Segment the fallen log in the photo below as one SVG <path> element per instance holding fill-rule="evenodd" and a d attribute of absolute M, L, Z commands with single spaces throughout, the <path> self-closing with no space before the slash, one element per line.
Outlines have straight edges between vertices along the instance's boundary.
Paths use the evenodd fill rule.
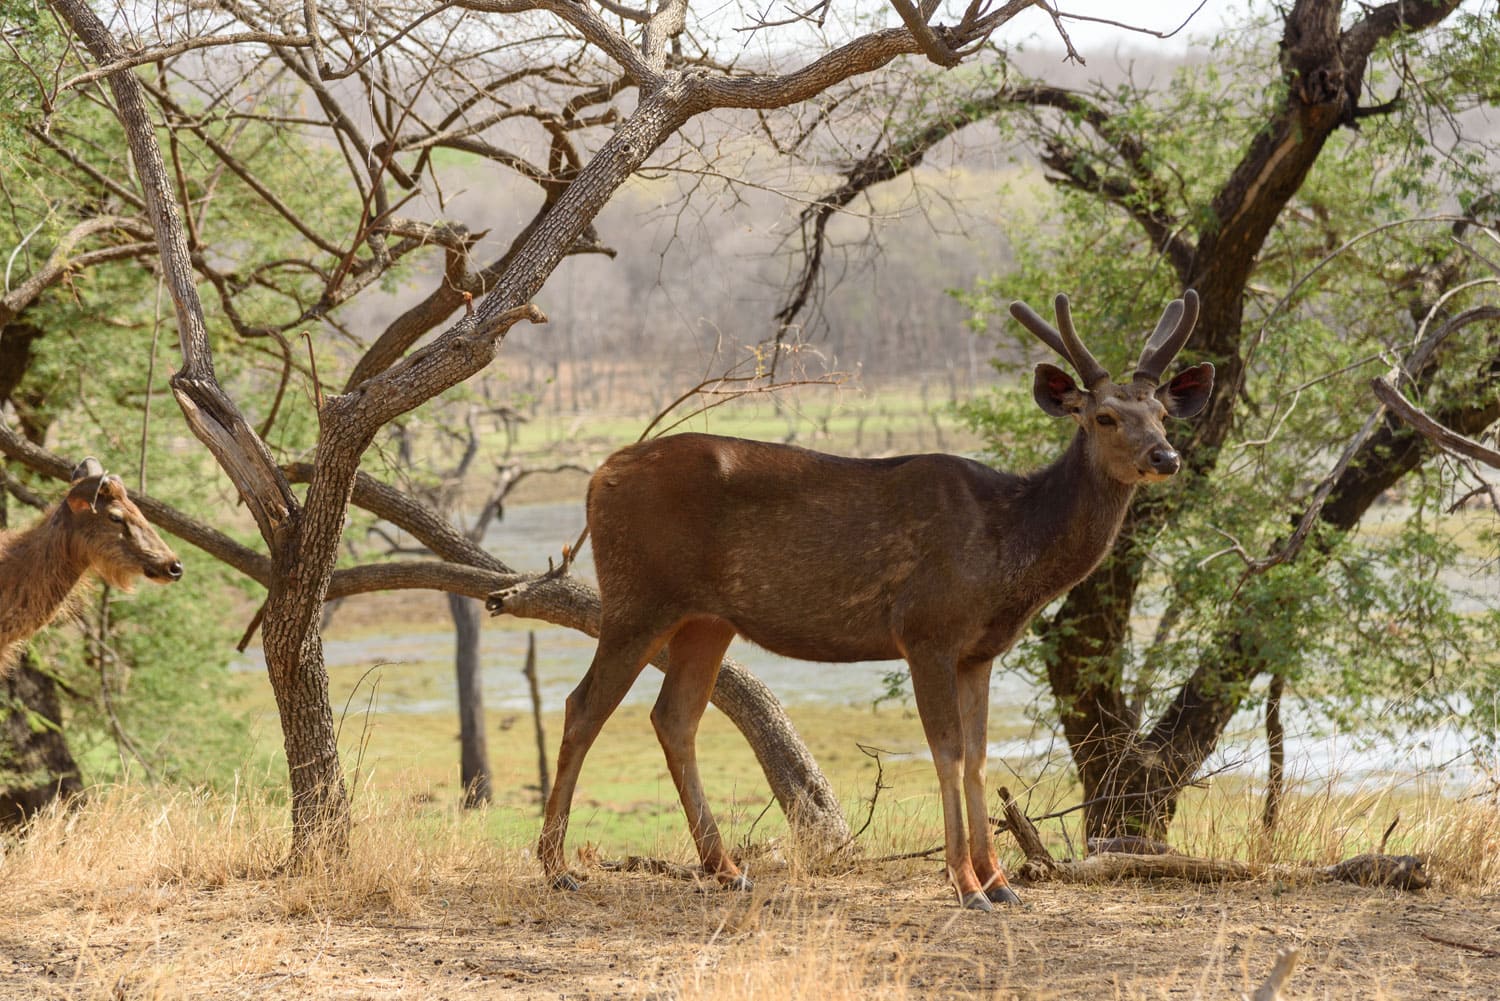
<path fill-rule="evenodd" d="M 1268 878 L 1290 883 L 1348 882 L 1363 886 L 1385 886 L 1405 890 L 1424 889 L 1432 884 L 1423 857 L 1407 855 L 1363 854 L 1326 867 L 1308 863 L 1255 865 L 1235 860 L 1200 858 L 1174 852 L 1162 853 L 1160 843 L 1131 838 L 1097 842 L 1104 847 L 1137 847 L 1137 840 L 1146 851 L 1102 851 L 1074 860 L 1054 860 L 1035 828 L 1006 788 L 998 792 L 1005 812 L 1004 828 L 1014 835 L 1027 860 L 1016 872 L 1022 882 L 1037 883 L 1052 880 L 1069 883 L 1102 883 L 1125 879 L 1177 879 L 1198 883 L 1237 882 Z"/>

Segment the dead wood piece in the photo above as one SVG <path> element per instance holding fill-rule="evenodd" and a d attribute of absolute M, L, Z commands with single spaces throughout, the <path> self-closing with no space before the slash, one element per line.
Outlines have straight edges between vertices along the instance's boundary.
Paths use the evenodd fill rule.
<path fill-rule="evenodd" d="M 1283 865 L 1260 867 L 1233 860 L 1209 859 L 1177 854 L 1145 854 L 1106 852 L 1093 854 L 1082 860 L 1058 862 L 1041 878 L 1055 878 L 1072 883 L 1104 882 L 1121 879 L 1153 879 L 1172 878 L 1201 883 L 1246 881 L 1267 875 L 1290 882 L 1348 882 L 1363 886 L 1386 886 L 1406 890 L 1423 889 L 1432 884 L 1423 859 L 1415 856 L 1361 855 L 1332 866 Z M 1024 865 L 1018 874 L 1025 875 L 1031 871 Z"/>
<path fill-rule="evenodd" d="M 1349 882 L 1362 886 L 1387 886 L 1405 890 L 1425 889 L 1431 885 L 1431 877 L 1425 868 L 1425 860 L 1417 856 L 1403 855 L 1397 856 L 1371 853 L 1354 857 L 1320 870 L 1328 880 Z"/>
<path fill-rule="evenodd" d="M 1211 883 L 1248 880 L 1257 876 L 1257 870 L 1248 864 L 1232 860 L 1209 859 L 1177 854 L 1166 855 L 1111 852 L 1091 855 L 1081 860 L 1058 863 L 1058 876 L 1065 882 L 1090 883 L 1130 878 L 1149 879 L 1175 878 L 1198 883 Z"/>
<path fill-rule="evenodd" d="M 1140 836 L 1120 836 L 1116 837 L 1096 837 L 1087 839 L 1087 848 L 1090 855 L 1110 853 L 1144 855 L 1174 855 L 1179 853 L 1174 848 L 1163 842 Z"/>
<path fill-rule="evenodd" d="M 701 868 L 687 866 L 661 859 L 643 856 L 629 856 L 623 860 L 606 860 L 599 863 L 600 868 L 609 871 L 632 872 L 643 872 L 692 881 L 700 881 L 706 877 Z"/>
<path fill-rule="evenodd" d="M 1183 855 L 1163 842 L 1139 836 L 1087 839 L 1088 856 L 1080 860 L 1055 860 L 1045 846 L 1037 830 L 1006 787 L 996 790 L 1004 811 L 1004 819 L 990 821 L 997 833 L 1006 829 L 1013 834 L 1027 860 L 1015 870 L 1018 879 L 1029 884 L 1056 879 L 1070 883 L 1095 883 L 1126 879 L 1179 879 L 1199 883 L 1236 882 L 1267 876 L 1293 883 L 1345 881 L 1362 886 L 1387 886 L 1407 891 L 1428 888 L 1432 881 L 1422 857 L 1406 855 L 1394 856 L 1379 852 L 1360 855 L 1331 866 L 1321 867 L 1312 864 L 1256 866 L 1233 860 L 1209 859 Z M 1397 823 L 1393 820 L 1381 842 L 1382 849 Z"/>
<path fill-rule="evenodd" d="M 1038 831 L 1012 796 L 1008 788 L 1002 787 L 997 791 L 1003 807 L 1005 827 L 1014 835 L 1027 860 L 1017 873 L 1020 878 L 1030 882 L 1044 881 L 1050 877 L 1057 864 L 1043 843 Z"/>
<path fill-rule="evenodd" d="M 1432 942 L 1476 953 L 1485 958 L 1500 958 L 1500 949 L 1494 949 L 1462 941 L 1446 938 L 1428 933 L 1422 932 L 1419 937 Z"/>

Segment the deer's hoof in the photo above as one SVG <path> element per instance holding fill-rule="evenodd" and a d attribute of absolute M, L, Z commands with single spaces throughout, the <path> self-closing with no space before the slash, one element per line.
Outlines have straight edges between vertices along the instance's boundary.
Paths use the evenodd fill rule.
<path fill-rule="evenodd" d="M 1016 906 L 1021 905 L 1021 900 L 1009 885 L 992 886 L 984 892 L 986 897 L 992 903 Z"/>
<path fill-rule="evenodd" d="M 581 883 L 569 873 L 563 872 L 549 878 L 549 885 L 552 890 L 574 892 L 581 890 Z"/>
<path fill-rule="evenodd" d="M 993 906 L 989 899 L 984 892 L 976 891 L 962 895 L 962 907 L 966 909 L 987 912 L 993 911 Z"/>
<path fill-rule="evenodd" d="M 745 892 L 749 892 L 753 890 L 754 883 L 746 876 L 742 874 L 738 874 L 723 881 L 722 885 L 724 889 Z"/>

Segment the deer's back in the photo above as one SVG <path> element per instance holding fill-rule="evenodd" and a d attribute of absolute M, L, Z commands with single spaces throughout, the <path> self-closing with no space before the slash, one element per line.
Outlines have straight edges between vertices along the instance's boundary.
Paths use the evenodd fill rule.
<path fill-rule="evenodd" d="M 903 656 L 897 638 L 919 617 L 925 628 L 977 629 L 983 614 L 975 605 L 993 601 L 995 552 L 985 508 L 987 497 L 1012 479 L 969 460 L 947 455 L 921 455 L 882 459 L 852 459 L 771 443 L 688 434 L 641 443 L 618 452 L 602 465 L 589 485 L 588 516 L 605 617 L 637 615 L 666 608 L 682 616 L 707 615 L 727 619 L 747 638 L 778 653 L 802 659 L 835 661 L 891 659 Z"/>

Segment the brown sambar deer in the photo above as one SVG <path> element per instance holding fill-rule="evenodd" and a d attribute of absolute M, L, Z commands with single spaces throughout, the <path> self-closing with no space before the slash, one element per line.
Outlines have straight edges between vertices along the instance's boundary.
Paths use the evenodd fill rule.
<path fill-rule="evenodd" d="M 89 456 L 74 469 L 68 494 L 29 529 L 15 533 L 0 533 L 0 679 L 9 673 L 22 644 L 64 610 L 82 577 L 91 573 L 127 590 L 139 575 L 164 584 L 182 578 L 182 564 L 130 499 L 120 477 L 105 473 L 99 461 Z"/>
<path fill-rule="evenodd" d="M 1066 296 L 1056 297 L 1057 329 L 1017 301 L 1011 314 L 1074 366 L 1084 386 L 1053 364 L 1036 366 L 1033 395 L 1045 413 L 1074 420 L 1078 429 L 1064 455 L 1045 468 L 1021 477 L 941 453 L 866 460 L 827 455 L 791 446 L 695 434 L 664 437 L 623 448 L 604 462 L 590 481 L 586 508 L 603 608 L 594 662 L 567 701 L 565 727 L 538 851 L 552 886 L 577 889 L 565 863 L 564 842 L 575 785 L 587 751 L 648 660 L 665 645 L 670 658 L 652 717 L 704 868 L 728 887 L 751 886 L 727 853 L 701 784 L 694 740 L 726 649 L 736 634 L 783 656 L 825 663 L 904 659 L 941 788 L 947 871 L 964 907 L 990 911 L 992 902 L 1018 903 L 996 856 L 985 807 L 988 697 L 992 660 L 1009 649 L 1038 609 L 1089 575 L 1112 545 L 1137 484 L 1173 476 L 1181 464 L 1164 431 L 1163 417 L 1198 414 L 1213 388 L 1213 367 L 1202 363 L 1158 386 L 1160 375 L 1188 338 L 1199 310 L 1195 291 L 1168 306 L 1128 382 L 1116 383 L 1076 337 Z M 503 611 L 503 591 L 490 604 Z"/>

